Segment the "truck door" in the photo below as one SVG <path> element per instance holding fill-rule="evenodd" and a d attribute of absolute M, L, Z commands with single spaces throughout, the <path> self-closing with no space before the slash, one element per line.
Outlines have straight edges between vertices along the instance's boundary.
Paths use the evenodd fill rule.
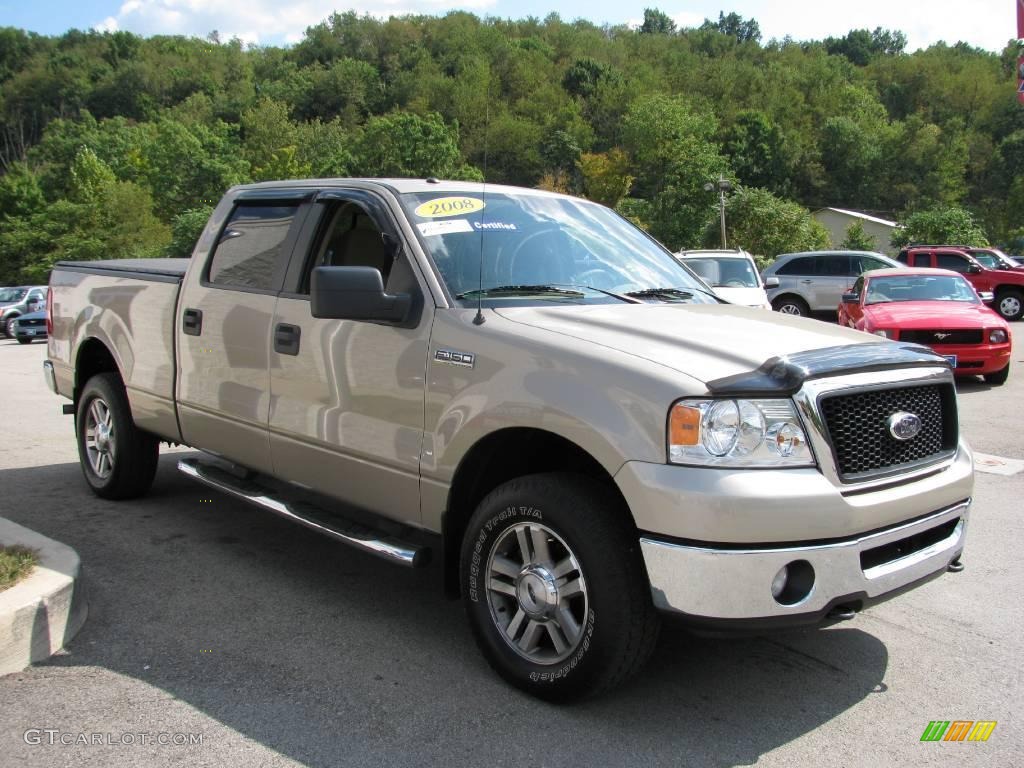
<path fill-rule="evenodd" d="M 253 469 L 270 473 L 272 468 L 267 427 L 270 400 L 269 361 L 274 309 L 299 224 L 300 198 L 310 193 L 285 194 L 283 199 L 268 199 L 265 192 L 237 197 L 208 254 L 197 250 L 192 259 L 206 259 L 201 269 L 190 269 L 178 306 L 177 335 L 179 367 L 177 392 L 181 428 L 184 441 Z"/>
<path fill-rule="evenodd" d="M 270 442 L 275 474 L 362 508 L 407 523 L 419 524 L 419 464 L 424 425 L 424 378 L 434 306 L 416 266 L 400 243 L 400 232 L 384 201 L 366 190 L 333 190 L 323 193 L 314 206 L 295 254 L 273 320 L 274 343 L 270 353 Z M 311 269 L 319 266 L 365 266 L 380 270 L 387 293 L 411 293 L 414 310 L 405 324 L 312 318 L 309 292 Z"/>

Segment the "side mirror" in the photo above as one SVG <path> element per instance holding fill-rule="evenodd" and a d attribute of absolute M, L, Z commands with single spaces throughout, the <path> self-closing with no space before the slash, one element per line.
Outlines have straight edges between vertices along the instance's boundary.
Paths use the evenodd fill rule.
<path fill-rule="evenodd" d="M 384 292 L 383 279 L 380 271 L 372 267 L 321 266 L 314 269 L 311 276 L 311 312 L 313 317 L 325 319 L 344 319 L 393 322 L 400 323 L 406 319 L 413 302 L 409 294 L 388 295 Z"/>
<path fill-rule="evenodd" d="M 842 294 L 842 303 L 858 303 L 860 299 L 860 294 L 855 292 L 848 292 Z"/>
<path fill-rule="evenodd" d="M 764 279 L 764 287 L 767 289 L 776 288 L 780 286 L 780 281 L 778 277 L 772 276 Z"/>
<path fill-rule="evenodd" d="M 992 304 L 995 300 L 995 296 L 993 292 L 987 291 L 980 291 L 979 296 L 982 302 L 986 304 Z"/>
<path fill-rule="evenodd" d="M 981 266 L 974 264 L 972 264 L 967 267 L 967 273 L 972 274 L 977 274 L 983 271 Z"/>

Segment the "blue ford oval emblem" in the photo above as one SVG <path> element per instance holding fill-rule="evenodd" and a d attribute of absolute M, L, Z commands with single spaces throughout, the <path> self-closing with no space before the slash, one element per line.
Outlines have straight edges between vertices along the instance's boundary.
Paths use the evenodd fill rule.
<path fill-rule="evenodd" d="M 906 441 L 912 439 L 918 435 L 922 428 L 922 423 L 920 417 L 912 413 L 904 412 L 900 411 L 892 414 L 888 420 L 888 425 L 889 431 L 893 438 L 900 441 Z"/>

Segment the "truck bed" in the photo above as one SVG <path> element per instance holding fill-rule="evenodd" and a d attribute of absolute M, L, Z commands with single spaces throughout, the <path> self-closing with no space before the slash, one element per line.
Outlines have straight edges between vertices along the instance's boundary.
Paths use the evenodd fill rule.
<path fill-rule="evenodd" d="M 73 398 L 77 363 L 81 351 L 88 345 L 102 344 L 111 355 L 123 380 L 136 424 L 167 440 L 179 441 L 180 435 L 174 401 L 175 363 L 174 328 L 179 290 L 190 260 L 161 258 L 63 262 L 55 265 L 51 277 L 53 330 L 49 340 L 49 353 L 59 393 Z"/>

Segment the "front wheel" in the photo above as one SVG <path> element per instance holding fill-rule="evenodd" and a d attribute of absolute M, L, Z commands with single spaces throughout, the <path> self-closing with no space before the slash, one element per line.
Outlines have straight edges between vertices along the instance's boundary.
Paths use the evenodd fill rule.
<path fill-rule="evenodd" d="M 8 318 L 3 325 L 3 333 L 8 338 L 15 338 L 15 323 L 18 316 L 15 315 Z"/>
<path fill-rule="evenodd" d="M 498 487 L 481 502 L 470 522 L 462 545 L 460 579 L 468 618 L 478 645 L 492 668 L 509 683 L 536 696 L 553 701 L 571 701 L 609 689 L 639 671 L 654 649 L 660 621 L 651 601 L 650 589 L 639 548 L 639 537 L 625 509 L 594 481 L 579 475 L 556 473 L 525 476 Z"/>
<path fill-rule="evenodd" d="M 810 309 L 806 302 L 798 297 L 790 296 L 785 296 L 777 299 L 773 303 L 773 308 L 776 312 L 789 315 L 807 317 L 810 315 Z"/>
<path fill-rule="evenodd" d="M 33 340 L 32 338 L 28 337 L 18 337 L 17 339 L 18 343 L 23 344 L 31 344 Z"/>
<path fill-rule="evenodd" d="M 1014 321 L 1020 319 L 1024 312 L 1024 293 L 1016 289 L 1004 289 L 997 295 L 996 302 L 996 308 L 999 314 L 1007 321 Z"/>
<path fill-rule="evenodd" d="M 129 499 L 145 493 L 153 483 L 159 455 L 159 441 L 154 435 L 140 430 L 135 426 L 122 382 L 115 373 L 103 373 L 91 377 L 83 388 L 78 404 L 75 421 L 80 461 L 84 475 L 94 493 L 103 498 L 112 499 Z"/>
<path fill-rule="evenodd" d="M 1007 366 L 1000 370 L 983 376 L 986 383 L 997 386 L 1004 385 L 1008 378 L 1010 366 L 1008 363 Z"/>

